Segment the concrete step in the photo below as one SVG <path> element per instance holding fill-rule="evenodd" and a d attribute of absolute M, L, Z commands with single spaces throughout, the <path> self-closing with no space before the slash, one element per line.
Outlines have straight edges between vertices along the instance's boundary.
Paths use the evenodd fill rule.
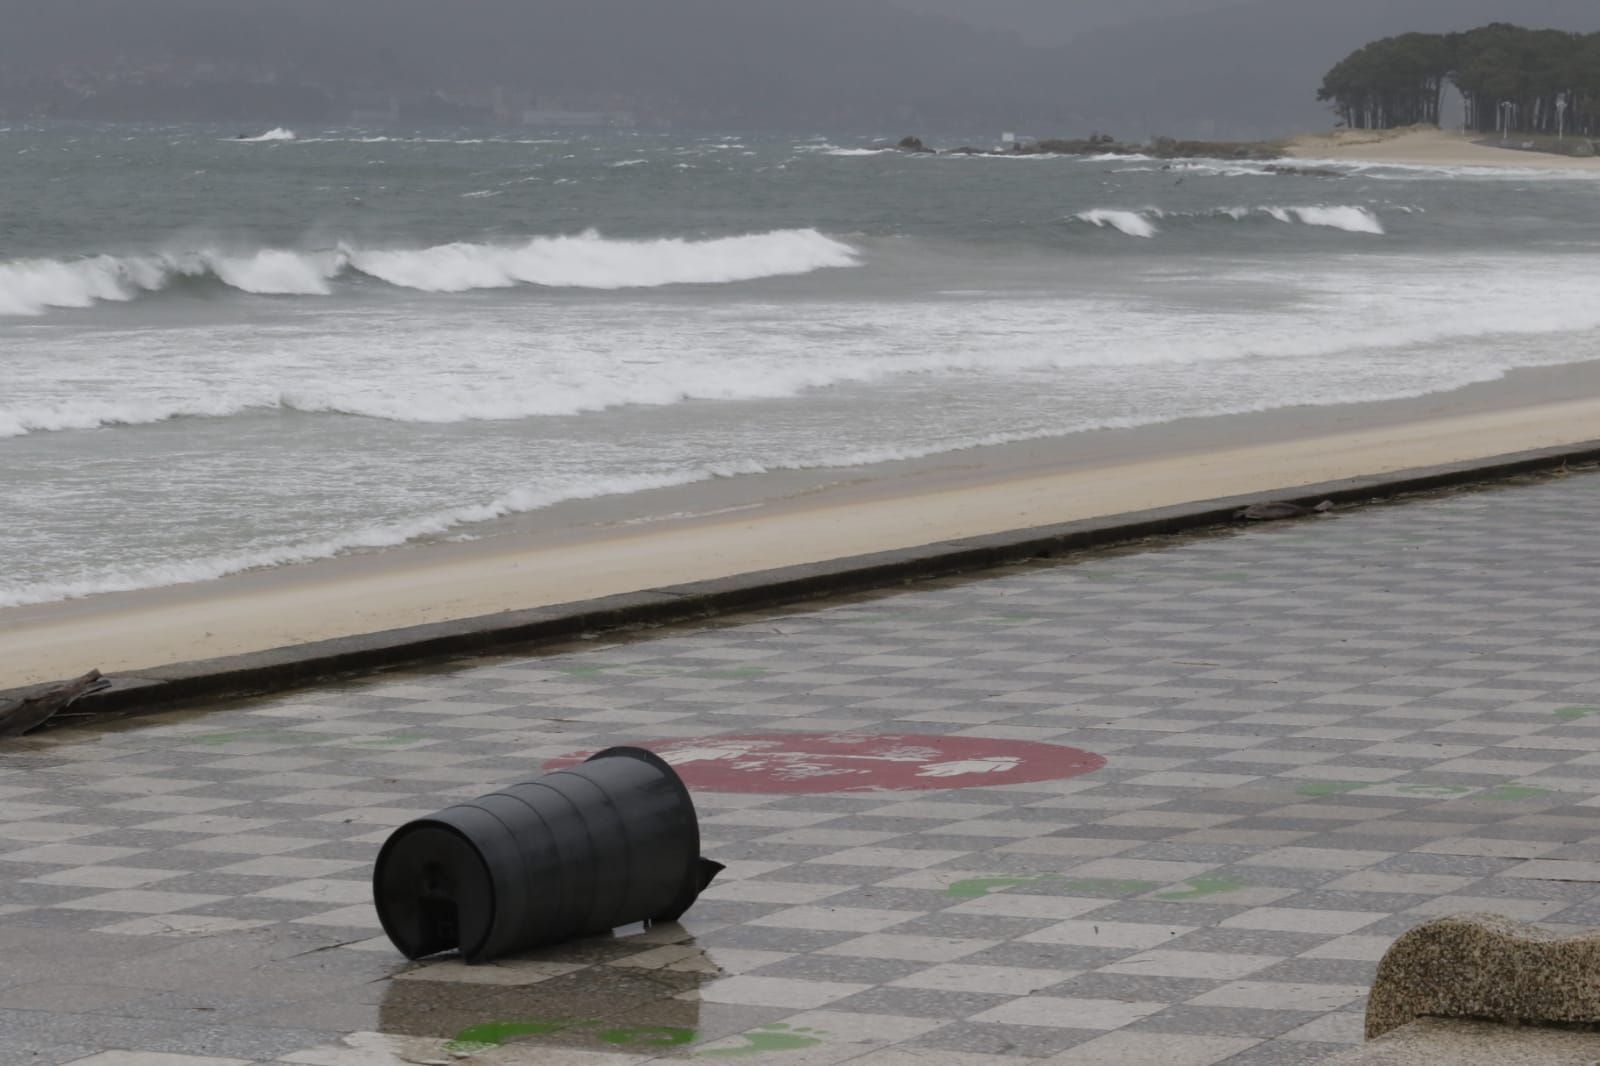
<path fill-rule="evenodd" d="M 1600 1066 L 1600 1034 L 1534 1026 L 1510 1026 L 1487 1022 L 1450 1019 L 1422 1018 L 1325 1061 L 1321 1066 Z"/>

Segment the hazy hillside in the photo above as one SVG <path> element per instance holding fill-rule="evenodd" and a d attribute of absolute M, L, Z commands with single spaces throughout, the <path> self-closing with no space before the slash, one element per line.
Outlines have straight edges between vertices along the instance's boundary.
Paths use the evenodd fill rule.
<path fill-rule="evenodd" d="M 1468 28 L 1498 20 L 1534 26 L 1586 31 L 1600 30 L 1600 4 L 1592 0 L 1394 0 L 1342 0 L 1338 4 L 1275 0 L 1257 0 L 1210 13 L 1154 19 L 1086 34 L 1064 47 L 1056 60 L 1066 74 L 1065 97 L 1075 102 L 1063 120 L 1079 126 L 1109 129 L 1126 138 L 1157 134 L 1239 137 L 1271 136 L 1332 125 L 1332 113 L 1314 98 L 1326 71 L 1351 51 L 1376 38 L 1413 30 L 1436 32 Z"/>

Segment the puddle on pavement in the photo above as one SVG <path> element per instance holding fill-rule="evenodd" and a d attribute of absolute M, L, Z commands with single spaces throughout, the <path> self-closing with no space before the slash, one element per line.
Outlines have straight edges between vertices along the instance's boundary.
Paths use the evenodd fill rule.
<path fill-rule="evenodd" d="M 643 935 L 588 939 L 474 967 L 448 957 L 403 971 L 390 982 L 380 1006 L 379 1030 L 391 1036 L 436 1040 L 439 1060 L 464 1060 L 504 1048 L 527 1053 L 531 1062 L 538 1062 L 540 1048 L 657 1055 L 676 1050 L 696 1058 L 735 1059 L 771 1051 L 795 1050 L 820 1044 L 820 1035 L 778 1024 L 762 1026 L 741 1035 L 735 1016 L 748 1020 L 748 1013 L 701 1002 L 695 993 L 708 983 L 728 976 L 680 925 L 656 926 Z M 720 1025 L 702 1011 L 725 1016 Z M 712 1044 L 696 1052 L 694 1044 Z"/>

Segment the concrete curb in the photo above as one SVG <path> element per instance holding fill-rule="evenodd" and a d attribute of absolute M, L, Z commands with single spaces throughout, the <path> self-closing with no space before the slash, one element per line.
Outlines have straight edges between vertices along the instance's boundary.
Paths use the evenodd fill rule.
<path fill-rule="evenodd" d="M 476 655 L 524 651 L 589 634 L 703 619 L 724 613 L 893 586 L 927 578 L 981 570 L 1035 558 L 1048 558 L 1230 524 L 1235 511 L 1255 503 L 1281 499 L 1312 505 L 1327 498 L 1338 504 L 1374 502 L 1416 493 L 1478 485 L 1520 475 L 1545 473 L 1570 465 L 1600 463 L 1600 440 L 1581 445 L 1547 448 L 1490 458 L 1201 502 L 750 573 L 590 600 L 327 640 L 254 653 L 175 664 L 111 676 L 112 686 L 73 705 L 72 713 L 150 713 L 204 700 L 222 700 L 272 693 L 389 669 Z M 0 691 L 0 705 L 48 686 Z"/>
<path fill-rule="evenodd" d="M 1377 1038 L 1422 1018 L 1496 1020 L 1515 1025 L 1600 1024 L 1600 933 L 1562 934 L 1494 915 L 1464 914 L 1436 919 L 1412 929 L 1397 939 L 1381 960 L 1367 1004 L 1365 1029 L 1368 1039 Z M 1592 1045 L 1600 1053 L 1600 1041 Z"/>

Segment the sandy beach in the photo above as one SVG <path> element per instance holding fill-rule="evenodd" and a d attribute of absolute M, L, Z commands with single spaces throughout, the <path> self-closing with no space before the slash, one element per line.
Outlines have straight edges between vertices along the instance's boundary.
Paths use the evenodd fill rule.
<path fill-rule="evenodd" d="M 1592 440 L 1600 435 L 1600 363 L 1515 372 L 1502 381 L 1418 399 L 1197 420 L 968 450 L 930 459 L 847 470 L 743 478 L 562 506 L 511 522 L 478 541 L 426 545 L 236 575 L 216 581 L 0 611 L 0 688 L 58 679 L 95 667 L 108 673 L 638 590 L 693 580 L 1181 503 Z"/>
<path fill-rule="evenodd" d="M 1290 142 L 1288 155 L 1299 159 L 1415 165 L 1505 167 L 1540 169 L 1585 170 L 1600 174 L 1600 158 L 1583 158 L 1478 144 L 1477 137 L 1431 127 L 1384 131 L 1344 130 L 1298 137 Z"/>

